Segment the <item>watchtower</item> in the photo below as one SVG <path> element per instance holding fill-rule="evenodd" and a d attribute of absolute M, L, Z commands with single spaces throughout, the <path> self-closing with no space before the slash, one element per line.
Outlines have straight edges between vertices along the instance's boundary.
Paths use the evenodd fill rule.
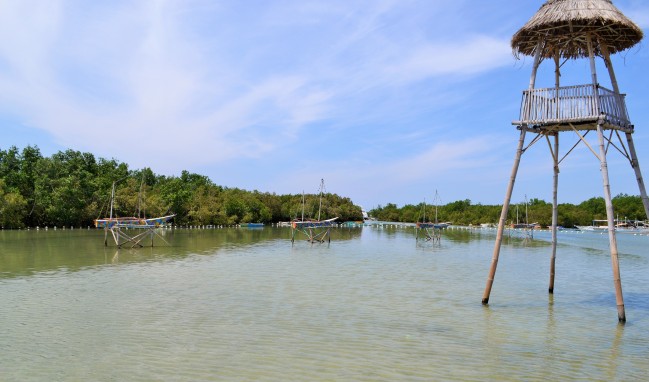
<path fill-rule="evenodd" d="M 553 185 L 552 235 L 549 293 L 554 292 L 554 283 L 558 217 L 557 194 L 560 162 L 580 143 L 586 145 L 598 160 L 600 166 L 607 217 L 609 242 L 619 322 L 626 322 L 619 266 L 614 214 L 611 196 L 607 158 L 609 148 L 613 146 L 627 158 L 635 172 L 645 212 L 649 217 L 649 203 L 632 137 L 634 129 L 627 112 L 624 94 L 620 93 L 610 55 L 627 49 L 638 43 L 643 37 L 643 31 L 615 7 L 611 0 L 547 0 L 538 11 L 513 37 L 511 43 L 515 56 L 528 55 L 534 57 L 529 86 L 523 93 L 519 119 L 512 122 L 520 132 L 517 150 L 499 222 L 493 256 L 482 303 L 488 304 L 502 242 L 504 226 L 521 157 L 525 150 L 538 141 L 547 140 L 554 166 Z M 589 59 L 591 83 L 563 86 L 560 82 L 561 67 L 567 60 Z M 537 72 L 540 64 L 546 60 L 554 63 L 555 86 L 551 88 L 535 88 Z M 571 132 L 578 142 L 560 158 L 559 147 L 560 133 Z M 610 77 L 611 89 L 600 86 L 596 69 L 596 58 L 602 59 Z M 590 145 L 585 136 L 593 131 L 597 136 L 598 148 Z M 528 134 L 534 136 L 526 147 L 525 142 Z"/>

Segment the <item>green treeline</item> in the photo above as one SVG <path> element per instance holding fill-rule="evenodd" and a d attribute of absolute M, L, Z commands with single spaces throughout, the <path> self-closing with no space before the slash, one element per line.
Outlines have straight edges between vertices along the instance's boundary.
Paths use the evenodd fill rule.
<path fill-rule="evenodd" d="M 500 217 L 502 205 L 491 205 L 473 204 L 468 199 L 454 202 L 437 207 L 438 222 L 448 221 L 458 225 L 478 225 L 484 223 L 497 224 Z M 558 204 L 558 225 L 566 227 L 572 227 L 576 225 L 590 225 L 594 219 L 606 219 L 605 203 L 603 197 L 594 197 L 577 205 L 569 204 Z M 538 199 L 531 199 L 526 207 L 524 203 L 510 205 L 507 223 L 516 222 L 518 209 L 518 221 L 525 224 L 527 208 L 527 223 L 538 223 L 542 226 L 550 226 L 552 222 L 552 204 Z M 393 204 L 388 204 L 369 211 L 371 216 L 379 220 L 405 222 L 411 222 L 420 221 L 424 215 L 424 203 L 416 205 L 406 205 L 400 208 Z M 624 194 L 620 194 L 612 199 L 615 212 L 619 219 L 640 220 L 645 220 L 646 217 L 641 198 Z M 427 205 L 425 213 L 427 220 L 432 220 L 435 213 L 435 206 Z"/>
<path fill-rule="evenodd" d="M 111 159 L 95 158 L 93 154 L 70 150 L 44 157 L 37 146 L 27 146 L 21 151 L 13 146 L 6 150 L 0 150 L 0 227 L 4 229 L 43 226 L 69 226 L 82 227 L 94 225 L 92 220 L 109 215 L 109 202 L 113 182 L 117 182 L 113 216 L 137 216 L 138 210 L 150 217 L 175 214 L 174 223 L 178 225 L 228 225 L 252 222 L 266 223 L 290 220 L 303 215 L 309 218 L 316 217 L 320 201 L 318 195 L 305 195 L 303 204 L 303 194 L 279 195 L 218 186 L 205 176 L 184 171 L 179 177 L 156 175 L 149 168 L 130 170 L 127 164 Z M 336 217 L 341 221 L 362 219 L 360 207 L 354 205 L 350 199 L 329 193 L 323 195 L 321 219 Z"/>
<path fill-rule="evenodd" d="M 178 225 L 228 225 L 252 222 L 266 223 L 292 220 L 301 217 L 303 209 L 306 218 L 316 218 L 320 202 L 317 195 L 305 195 L 303 206 L 301 194 L 279 195 L 218 186 L 205 176 L 183 171 L 179 177 L 155 175 L 150 168 L 130 170 L 127 164 L 111 159 L 95 158 L 93 154 L 70 150 L 43 157 L 37 146 L 27 146 L 21 151 L 13 146 L 6 150 L 0 149 L 0 227 L 5 229 L 42 226 L 71 226 L 82 227 L 93 225 L 93 220 L 109 215 L 109 200 L 113 182 L 117 183 L 113 216 L 136 216 L 140 211 L 150 217 L 175 214 L 174 223 Z M 472 204 L 470 200 L 460 200 L 437 207 L 438 220 L 460 225 L 497 223 L 501 212 L 501 205 Z M 590 225 L 593 219 L 606 219 L 604 200 L 600 197 L 594 197 L 577 205 L 559 204 L 559 226 Z M 321 219 L 338 217 L 339 221 L 362 220 L 361 209 L 348 198 L 328 193 L 323 195 Z M 414 222 L 422 220 L 424 204 L 397 206 L 391 203 L 368 211 L 371 216 L 381 221 Z M 621 194 L 612 199 L 618 219 L 642 220 L 646 219 L 640 197 Z M 527 206 L 528 223 L 537 222 L 543 226 L 551 225 L 552 205 L 540 199 L 531 199 Z M 516 222 L 516 204 L 512 204 L 509 211 L 508 222 Z M 518 204 L 519 222 L 525 222 L 525 204 Z M 435 216 L 435 206 L 427 205 L 425 215 L 429 220 Z"/>

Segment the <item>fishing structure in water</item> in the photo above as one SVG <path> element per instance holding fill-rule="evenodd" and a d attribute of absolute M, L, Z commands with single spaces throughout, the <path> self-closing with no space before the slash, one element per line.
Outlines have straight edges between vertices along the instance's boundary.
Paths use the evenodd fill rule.
<path fill-rule="evenodd" d="M 296 219 L 291 222 L 291 242 L 294 243 L 296 234 L 299 232 L 303 233 L 307 237 L 307 241 L 311 243 L 316 243 L 330 242 L 331 238 L 330 234 L 331 228 L 335 225 L 335 221 L 339 217 L 329 218 L 331 219 L 321 220 L 322 203 L 322 199 L 324 191 L 324 179 L 321 179 L 321 182 L 319 192 L 319 205 L 317 215 L 317 219 L 305 219 L 305 197 L 303 192 L 302 199 L 302 214 L 301 219 Z"/>
<path fill-rule="evenodd" d="M 510 229 L 516 232 L 522 232 L 522 237 L 523 235 L 525 241 L 533 239 L 534 235 L 534 229 L 538 223 L 529 223 L 528 206 L 529 204 L 527 199 L 527 195 L 525 195 L 525 222 L 520 222 L 519 215 L 519 207 L 520 206 L 516 205 L 516 222 L 511 224 Z M 510 230 L 510 235 L 512 234 Z"/>
<path fill-rule="evenodd" d="M 528 89 L 523 92 L 519 119 L 513 122 L 520 133 L 516 154 L 500 217 L 490 270 L 482 300 L 482 304 L 488 304 L 498 261 L 505 223 L 515 181 L 522 155 L 535 143 L 545 140 L 549 148 L 554 168 L 553 185 L 552 232 L 549 293 L 553 295 L 557 241 L 558 203 L 557 199 L 559 164 L 582 142 L 595 157 L 601 172 L 606 210 L 610 252 L 618 316 L 618 321 L 622 323 L 626 320 L 619 265 L 618 252 L 607 160 L 610 148 L 614 148 L 628 160 L 635 173 L 645 211 L 649 217 L 649 203 L 633 140 L 634 127 L 630 121 L 625 103 L 625 95 L 620 92 L 610 55 L 629 49 L 642 40 L 643 31 L 614 6 L 611 0 L 547 0 L 526 24 L 514 34 L 511 44 L 516 56 L 527 55 L 534 57 L 533 66 Z M 590 84 L 563 86 L 560 82 L 561 69 L 567 60 L 588 59 L 590 71 Z M 544 59 L 554 63 L 555 85 L 548 88 L 536 88 L 537 70 Z M 601 58 L 607 68 L 611 89 L 600 86 L 596 69 L 596 57 Z M 559 136 L 571 132 L 576 141 L 562 157 L 559 151 Z M 596 135 L 596 144 L 591 145 L 586 138 L 589 133 Z M 531 141 L 525 146 L 526 134 L 532 135 Z"/>
<path fill-rule="evenodd" d="M 426 216 L 426 204 L 425 199 L 422 208 L 422 220 L 416 222 L 415 228 L 416 238 L 417 242 L 421 241 L 437 243 L 440 243 L 441 239 L 441 232 L 451 224 L 444 222 L 440 223 L 438 220 L 438 205 L 440 201 L 439 195 L 436 189 L 434 200 L 434 221 L 427 221 Z"/>
<path fill-rule="evenodd" d="M 97 228 L 103 228 L 105 233 L 104 240 L 104 245 L 108 247 L 108 233 L 110 233 L 114 240 L 116 246 L 120 248 L 124 245 L 129 244 L 130 248 L 143 247 L 143 241 L 148 238 L 150 239 L 150 245 L 153 246 L 153 242 L 155 235 L 168 244 L 157 231 L 176 215 L 174 214 L 152 218 L 146 218 L 143 206 L 143 188 L 141 187 L 138 197 L 138 207 L 137 216 L 127 217 L 117 217 L 113 216 L 114 212 L 115 190 L 116 182 L 113 182 L 110 200 L 110 210 L 109 217 L 96 219 L 94 222 Z"/>

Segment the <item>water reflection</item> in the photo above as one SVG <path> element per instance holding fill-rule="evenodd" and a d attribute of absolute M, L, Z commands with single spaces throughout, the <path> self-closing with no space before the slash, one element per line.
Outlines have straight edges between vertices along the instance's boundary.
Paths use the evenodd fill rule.
<path fill-rule="evenodd" d="M 551 369 L 554 363 L 550 355 L 558 354 L 557 343 L 557 330 L 554 312 L 554 294 L 548 292 L 547 320 L 545 338 L 545 351 L 548 356 L 543 358 L 547 361 L 545 367 Z"/>
<path fill-rule="evenodd" d="M 28 276 L 40 272 L 58 271 L 73 272 L 92 267 L 110 264 L 122 264 L 168 260 L 182 258 L 194 254 L 212 254 L 223 248 L 236 248 L 254 245 L 268 241 L 286 241 L 286 245 L 290 247 L 290 228 L 278 228 L 269 227 L 261 229 L 233 228 L 199 229 L 163 229 L 158 231 L 164 241 L 156 241 L 154 247 L 131 248 L 127 246 L 117 249 L 110 240 L 108 246 L 104 246 L 104 231 L 92 229 L 0 231 L 0 240 L 2 244 L 2 252 L 0 256 L 0 278 Z M 332 228 L 332 243 L 356 239 L 361 236 L 361 228 L 341 228 Z"/>
<path fill-rule="evenodd" d="M 610 356 L 607 363 L 607 367 L 605 369 L 607 373 L 606 375 L 607 377 L 606 379 L 610 381 L 619 379 L 618 370 L 619 361 L 621 349 L 621 345 L 624 332 L 625 324 L 623 323 L 619 323 L 613 333 L 613 338 L 609 352 Z"/>

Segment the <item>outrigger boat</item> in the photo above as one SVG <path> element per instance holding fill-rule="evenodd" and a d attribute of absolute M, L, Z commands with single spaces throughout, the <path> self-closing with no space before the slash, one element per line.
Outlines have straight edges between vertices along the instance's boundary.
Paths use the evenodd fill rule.
<path fill-rule="evenodd" d="M 451 224 L 447 222 L 438 222 L 437 211 L 439 199 L 439 196 L 436 190 L 434 201 L 435 203 L 435 213 L 434 222 L 426 222 L 426 202 L 424 201 L 422 209 L 422 222 L 417 221 L 415 226 L 416 234 L 416 240 L 420 240 L 420 238 L 426 241 L 431 241 L 431 240 L 439 242 L 441 239 L 441 230 L 447 228 Z"/>
<path fill-rule="evenodd" d="M 526 194 L 525 197 L 525 223 L 521 223 L 519 220 L 519 208 L 517 204 L 516 209 L 516 223 L 512 222 L 510 228 L 514 230 L 523 232 L 525 236 L 525 240 L 529 239 L 533 239 L 534 229 L 539 226 L 537 222 L 529 223 L 528 216 L 528 202 Z"/>
<path fill-rule="evenodd" d="M 622 220 L 614 219 L 614 231 L 621 233 L 644 234 L 649 233 L 649 228 L 645 222 L 641 221 L 625 220 L 627 219 Z M 583 231 L 600 232 L 608 232 L 608 220 L 599 220 L 597 219 L 592 221 L 592 225 L 588 226 L 576 226 L 579 230 Z"/>
<path fill-rule="evenodd" d="M 151 237 L 151 246 L 153 246 L 153 239 L 156 235 L 166 243 L 166 242 L 156 230 L 162 227 L 175 216 L 175 214 L 159 217 L 152 218 L 128 217 L 113 217 L 113 208 L 115 196 L 115 181 L 112 188 L 110 207 L 110 214 L 108 218 L 99 218 L 94 221 L 96 227 L 105 229 L 104 245 L 108 247 L 108 231 L 112 234 L 114 241 L 118 248 L 126 244 L 131 244 L 131 248 L 144 246 L 140 243 L 147 237 Z M 132 229 L 143 230 L 134 235 L 124 231 Z"/>
<path fill-rule="evenodd" d="M 110 228 L 117 226 L 124 228 L 130 228 L 134 229 L 141 228 L 158 228 L 163 226 L 176 215 L 175 214 L 161 217 L 151 218 L 124 217 L 118 218 L 111 218 L 95 219 L 95 226 L 98 228 Z"/>
<path fill-rule="evenodd" d="M 318 216 L 317 220 L 304 220 L 304 204 L 305 206 L 304 192 L 302 198 L 302 218 L 293 220 L 291 223 L 292 233 L 291 238 L 291 242 L 294 243 L 296 232 L 300 232 L 304 233 L 308 241 L 312 243 L 317 242 L 322 243 L 326 240 L 330 242 L 330 228 L 336 225 L 335 221 L 339 218 L 337 217 L 324 220 L 320 220 L 322 203 L 322 196 L 324 188 L 324 181 L 322 178 L 320 188 L 320 199 L 319 203 Z"/>

